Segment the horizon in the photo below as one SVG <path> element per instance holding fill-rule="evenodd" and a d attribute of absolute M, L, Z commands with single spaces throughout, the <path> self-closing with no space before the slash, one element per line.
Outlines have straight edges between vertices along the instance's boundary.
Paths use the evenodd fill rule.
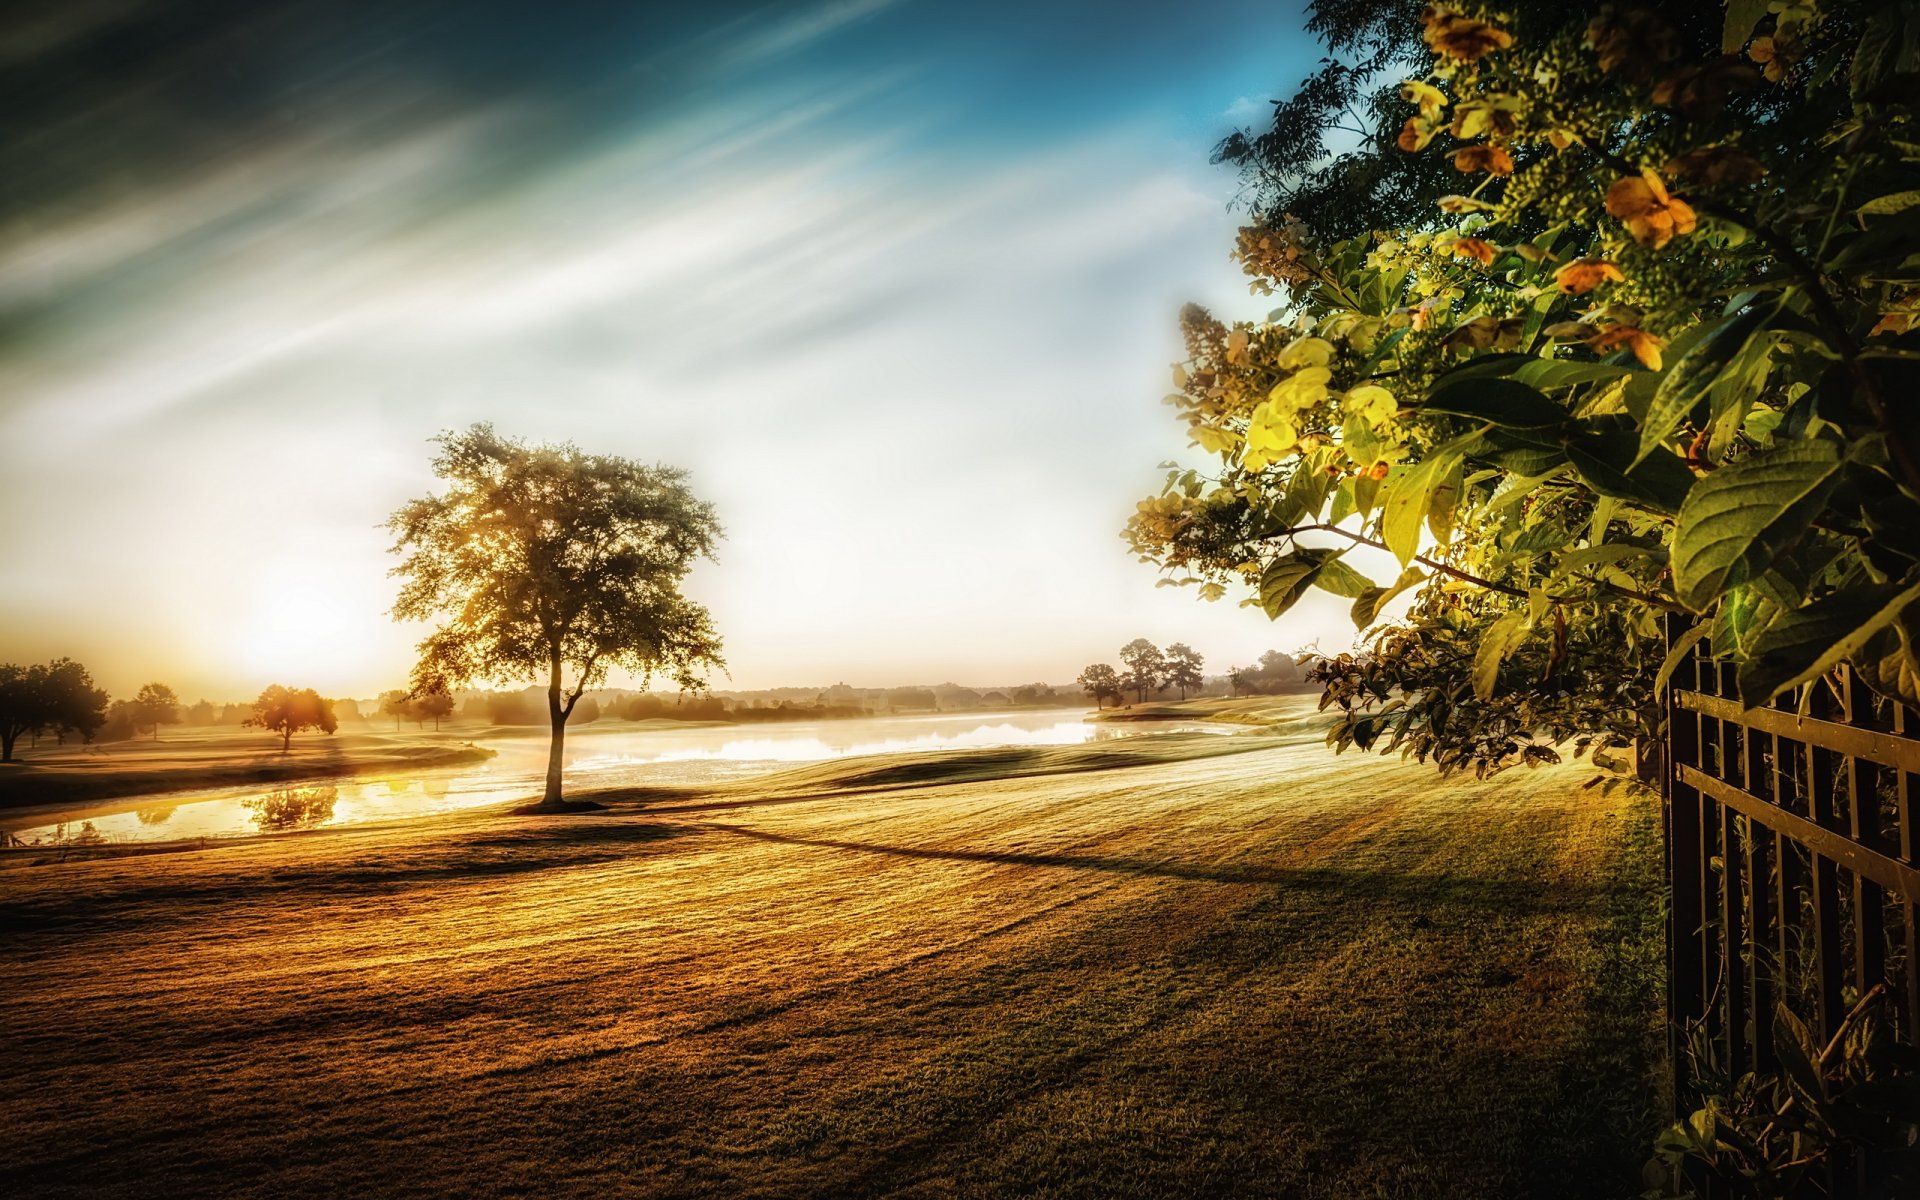
<path fill-rule="evenodd" d="M 183 694 L 248 695 L 273 682 L 369 696 L 403 682 L 422 628 L 393 623 L 386 516 L 431 488 L 429 437 L 482 420 L 513 436 L 684 467 L 729 535 L 685 589 L 713 612 L 729 669 L 710 684 L 755 691 L 804 677 L 1069 679 L 1131 637 L 1190 643 L 1216 668 L 1353 635 L 1340 599 L 1316 594 L 1280 621 L 1156 586 L 1118 537 L 1125 512 L 1157 485 L 1156 460 L 1199 461 L 1161 405 L 1187 300 L 1243 316 L 1267 311 L 1228 258 L 1236 183 L 1208 154 L 1310 65 L 1291 6 L 1223 5 L 1212 16 L 1256 35 L 1231 52 L 1191 15 L 1143 6 L 1091 23 L 1078 5 L 958 7 L 874 0 L 783 9 L 537 12 L 515 2 L 457 10 L 435 0 L 353 21 L 320 4 L 230 9 L 219 32 L 167 8 L 139 8 L 115 39 L 91 38 L 86 12 L 15 48 L 4 144 L 34 179 L 6 203 L 11 231 L 0 244 L 0 318 L 15 349 L 0 384 L 0 504 L 22 519 L 0 578 L 0 660 L 78 659 L 116 696 L 159 678 Z M 238 64 L 218 56 L 239 39 L 268 51 Z M 57 113 L 57 141 L 35 121 Z"/>

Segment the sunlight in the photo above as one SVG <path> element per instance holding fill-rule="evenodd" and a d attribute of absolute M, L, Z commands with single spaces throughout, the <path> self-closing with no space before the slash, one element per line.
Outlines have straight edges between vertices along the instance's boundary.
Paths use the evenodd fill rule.
<path fill-rule="evenodd" d="M 252 582 L 248 602 L 239 609 L 232 639 L 236 668 L 264 684 L 280 678 L 327 679 L 335 675 L 372 610 L 368 598 L 352 594 L 350 580 L 320 565 L 281 557 L 261 563 Z"/>

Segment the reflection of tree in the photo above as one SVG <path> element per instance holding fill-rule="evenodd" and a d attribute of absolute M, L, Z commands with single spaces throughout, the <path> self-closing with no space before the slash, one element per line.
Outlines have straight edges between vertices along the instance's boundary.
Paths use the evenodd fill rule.
<path fill-rule="evenodd" d="M 253 811 L 256 824 L 262 831 L 272 831 L 316 827 L 331 820 L 337 796 L 337 789 L 333 786 L 282 788 L 243 802 Z"/>
<path fill-rule="evenodd" d="M 174 813 L 175 806 L 165 806 L 165 807 L 137 810 L 135 814 L 139 823 L 144 826 L 153 826 L 166 823 Z"/>

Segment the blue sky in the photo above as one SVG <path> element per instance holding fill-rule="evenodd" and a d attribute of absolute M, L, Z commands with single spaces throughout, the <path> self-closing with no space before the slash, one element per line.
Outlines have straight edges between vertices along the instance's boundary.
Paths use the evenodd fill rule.
<path fill-rule="evenodd" d="M 976 4 L 873 0 L 767 6 L 236 3 L 157 7 L 130 0 L 87 0 L 0 34 L 0 147 L 30 169 L 0 202 L 0 507 L 10 516 L 10 552 L 0 563 L 0 659 L 81 656 L 118 693 L 160 676 L 190 694 L 243 695 L 274 679 L 360 695 L 399 681 L 417 632 L 389 623 L 385 514 L 429 486 L 427 437 L 483 419 L 517 435 L 685 465 L 728 527 L 722 558 L 690 582 L 726 636 L 734 686 L 1064 680 L 1135 635 L 1192 642 L 1216 669 L 1311 640 L 1346 642 L 1337 602 L 1311 605 L 1276 628 L 1252 611 L 1161 588 L 1127 553 L 1117 530 L 1184 439 L 1164 406 L 1181 302 L 1260 314 L 1231 262 L 1233 175 L 1206 162 L 1213 143 L 1308 69 L 1317 52 L 1287 4 Z"/>

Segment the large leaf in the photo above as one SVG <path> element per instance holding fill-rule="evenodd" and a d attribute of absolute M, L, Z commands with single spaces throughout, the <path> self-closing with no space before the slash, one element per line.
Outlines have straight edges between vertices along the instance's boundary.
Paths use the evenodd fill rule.
<path fill-rule="evenodd" d="M 1671 552 L 1676 595 L 1690 610 L 1703 611 L 1729 589 L 1761 574 L 1803 535 L 1839 482 L 1845 460 L 1838 445 L 1821 439 L 1789 443 L 1722 468 L 1695 483 L 1679 510 Z"/>
<path fill-rule="evenodd" d="M 1641 421 L 1639 445 L 1633 461 L 1636 465 L 1661 448 L 1726 367 L 1738 356 L 1773 311 L 1774 305 L 1757 305 L 1723 321 L 1666 370 Z"/>
<path fill-rule="evenodd" d="M 1656 698 L 1662 697 L 1673 674 L 1711 627 L 1707 622 L 1698 622 L 1675 639 L 1656 674 L 1654 688 Z"/>
<path fill-rule="evenodd" d="M 1532 627 L 1528 612 L 1524 610 L 1516 610 L 1505 614 L 1491 624 L 1482 636 L 1476 651 L 1472 672 L 1472 681 L 1475 693 L 1483 701 L 1492 699 L 1500 667 L 1505 660 L 1526 638 Z"/>
<path fill-rule="evenodd" d="M 1768 13 L 1768 0 L 1727 0 L 1727 9 L 1724 21 L 1721 42 L 1721 53 L 1730 55 L 1738 53 L 1745 45 L 1757 24 Z"/>
<path fill-rule="evenodd" d="M 1372 581 L 1344 562 L 1338 555 L 1325 561 L 1319 573 L 1313 577 L 1313 583 L 1322 589 L 1349 599 L 1358 598 L 1374 586 Z"/>
<path fill-rule="evenodd" d="M 1477 431 L 1435 449 L 1419 462 L 1405 469 L 1399 478 L 1391 481 L 1383 506 L 1381 529 L 1383 540 L 1404 567 L 1417 553 L 1422 524 L 1427 517 L 1435 490 L 1454 484 L 1466 448 L 1479 438 Z"/>
<path fill-rule="evenodd" d="M 1495 377 L 1480 378 L 1470 377 L 1442 383 L 1434 389 L 1420 406 L 1420 412 L 1459 416 L 1505 429 L 1530 430 L 1549 429 L 1564 424 L 1568 412 L 1535 388 L 1511 379 Z"/>
<path fill-rule="evenodd" d="M 1277 618 L 1291 608 L 1312 583 L 1324 566 L 1324 558 L 1312 552 L 1302 552 L 1290 557 L 1276 560 L 1264 569 L 1259 588 L 1259 597 L 1262 608 L 1270 618 Z"/>
<path fill-rule="evenodd" d="M 1355 600 L 1350 612 L 1356 628 L 1363 630 L 1371 626 L 1388 603 L 1409 588 L 1417 585 L 1427 578 L 1426 574 L 1417 567 L 1407 567 L 1391 587 L 1369 589 Z"/>
<path fill-rule="evenodd" d="M 1920 598 L 1920 582 L 1906 581 L 1855 587 L 1839 591 L 1780 617 L 1757 639 L 1748 658 L 1736 670 L 1736 683 L 1743 705 L 1750 709 L 1760 706 L 1779 693 L 1817 677 L 1863 649 L 1882 630 L 1901 617 L 1903 610 Z"/>
<path fill-rule="evenodd" d="M 1635 464 L 1639 439 L 1632 429 L 1624 427 L 1585 433 L 1567 444 L 1566 455 L 1583 482 L 1597 494 L 1636 502 L 1664 512 L 1676 512 L 1694 484 L 1694 476 L 1677 456 L 1669 453 L 1656 454 Z"/>

